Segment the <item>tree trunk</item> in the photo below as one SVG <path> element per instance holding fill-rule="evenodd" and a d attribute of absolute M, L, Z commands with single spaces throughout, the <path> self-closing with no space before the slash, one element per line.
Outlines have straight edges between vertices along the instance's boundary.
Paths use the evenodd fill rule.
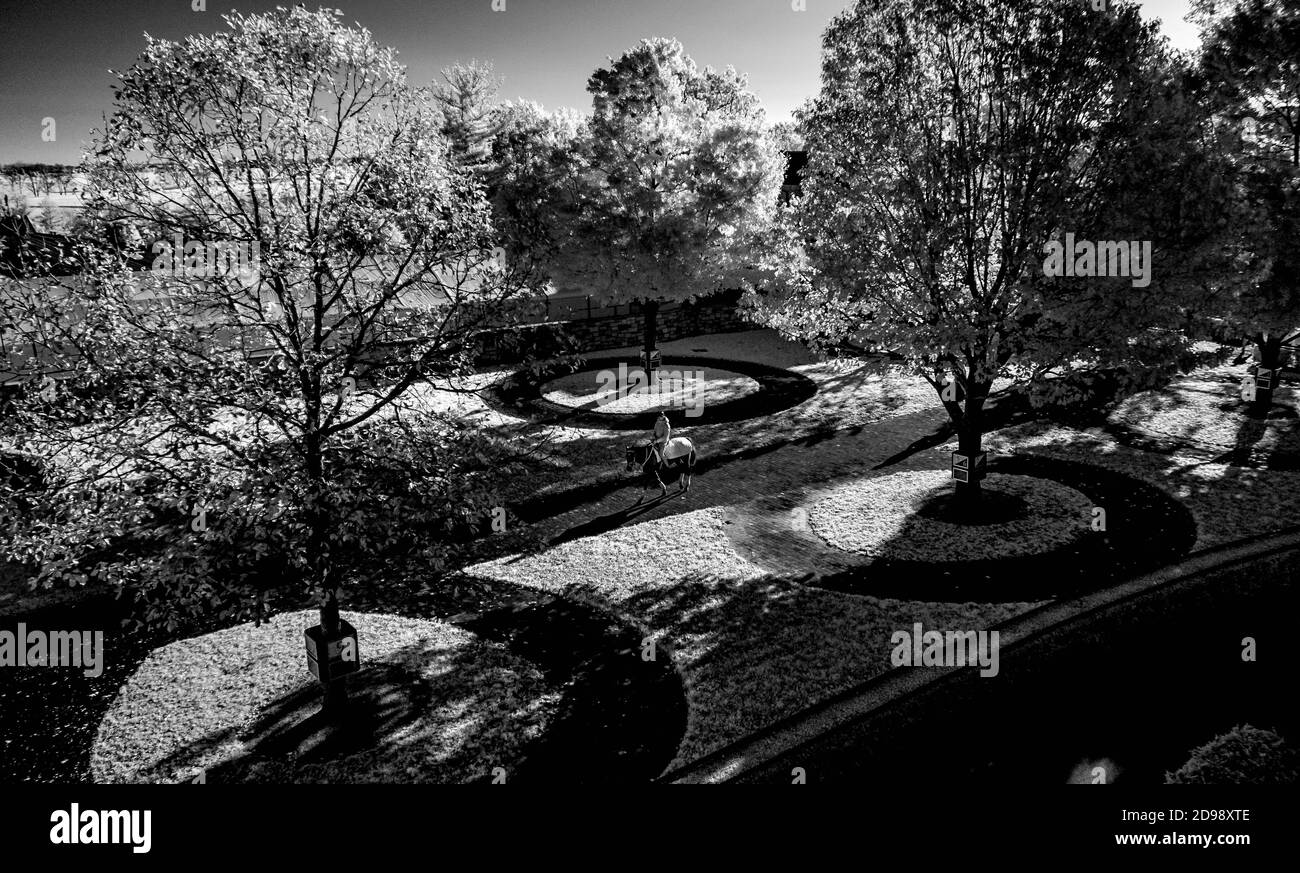
<path fill-rule="evenodd" d="M 647 378 L 650 374 L 652 366 L 651 362 L 653 353 L 656 349 L 657 337 L 657 314 L 660 303 L 656 300 L 646 300 L 643 305 L 644 323 L 644 351 L 646 356 Z"/>
<path fill-rule="evenodd" d="M 978 516 L 981 504 L 981 481 L 984 471 L 976 465 L 982 449 L 983 424 L 983 409 L 989 386 L 967 379 L 964 386 L 959 385 L 957 402 L 944 403 L 957 427 L 958 437 L 958 452 L 968 457 L 969 469 L 967 481 L 955 480 L 955 501 L 958 514 L 967 517 Z"/>
<path fill-rule="evenodd" d="M 347 697 L 345 677 L 325 683 L 322 711 L 331 718 L 340 718 L 347 706 Z M 321 625 L 329 638 L 337 635 L 340 627 L 340 619 L 337 595 L 337 587 L 332 587 L 326 593 L 326 598 L 320 609 Z"/>
<path fill-rule="evenodd" d="M 1283 335 L 1278 334 L 1266 337 L 1261 334 L 1255 338 L 1260 357 L 1259 368 L 1273 371 L 1273 377 L 1270 382 L 1270 387 L 1266 389 L 1256 386 L 1254 400 L 1250 403 L 1249 413 L 1251 417 L 1264 418 L 1272 407 L 1274 389 L 1276 388 L 1279 378 L 1281 351 Z"/>
<path fill-rule="evenodd" d="M 980 506 L 981 485 L 981 475 L 977 474 L 976 462 L 982 449 L 982 413 L 983 399 L 968 398 L 961 423 L 958 428 L 958 451 L 970 459 L 970 472 L 967 482 L 956 481 L 957 504 L 961 513 L 975 514 Z"/>
<path fill-rule="evenodd" d="M 327 638 L 335 637 L 341 628 L 338 601 L 338 590 L 331 572 L 328 537 L 329 531 L 329 518 L 325 503 L 323 451 L 319 434 L 313 431 L 306 436 L 306 463 L 309 482 L 308 494 L 310 503 L 308 513 L 309 536 L 308 553 L 311 587 L 321 594 L 320 625 Z M 341 716 L 347 702 L 346 688 L 342 679 L 324 683 L 322 710 L 327 716 L 336 719 Z"/>
<path fill-rule="evenodd" d="M 942 384 L 937 380 L 942 376 L 937 376 L 931 381 L 958 434 L 958 452 L 969 459 L 968 479 L 965 483 L 954 477 L 955 487 L 955 505 L 958 515 L 976 515 L 980 506 L 981 485 L 980 475 L 983 471 L 975 465 L 982 448 L 983 422 L 982 412 L 991 384 L 974 382 L 953 376 Z"/>

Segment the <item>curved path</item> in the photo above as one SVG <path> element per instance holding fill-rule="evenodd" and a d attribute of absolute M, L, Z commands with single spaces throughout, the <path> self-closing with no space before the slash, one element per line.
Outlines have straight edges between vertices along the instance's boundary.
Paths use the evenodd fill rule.
<path fill-rule="evenodd" d="M 1000 672 L 998 678 L 981 678 L 977 670 L 958 668 L 896 669 L 663 777 L 662 781 L 689 783 L 742 782 L 790 783 L 792 767 L 804 767 L 809 781 L 870 783 L 981 782 L 1063 784 L 1077 765 L 1110 762 L 1112 773 L 1138 783 L 1156 783 L 1183 762 L 1189 749 L 1241 722 L 1279 729 L 1295 743 L 1300 725 L 1285 689 L 1300 665 L 1289 625 L 1300 601 L 1300 525 L 1279 533 L 1222 546 L 1114 587 L 1036 609 L 1000 626 Z M 1241 658 L 1243 637 L 1252 636 L 1272 653 L 1253 664 Z"/>

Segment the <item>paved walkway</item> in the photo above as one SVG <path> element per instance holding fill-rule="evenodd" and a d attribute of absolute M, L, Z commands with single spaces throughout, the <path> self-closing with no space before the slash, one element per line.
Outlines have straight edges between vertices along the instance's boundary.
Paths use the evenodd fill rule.
<path fill-rule="evenodd" d="M 762 497 L 777 497 L 802 489 L 824 485 L 842 477 L 862 474 L 911 447 L 920 438 L 940 432 L 948 422 L 945 411 L 937 409 L 901 415 L 825 435 L 819 433 L 747 448 L 738 446 L 734 453 L 717 457 L 710 452 L 727 447 L 729 441 L 710 442 L 684 430 L 695 439 L 700 456 L 690 493 L 678 494 L 675 484 L 670 484 L 668 498 L 660 498 L 656 487 L 646 491 L 643 479 L 627 477 L 623 486 L 611 482 L 604 494 L 574 507 L 531 520 L 536 530 L 553 544 L 578 537 L 592 535 L 630 523 L 709 507 L 745 504 Z M 539 509 L 554 508 L 564 499 L 560 494 L 539 500 Z M 644 493 L 647 502 L 636 508 L 636 500 Z"/>

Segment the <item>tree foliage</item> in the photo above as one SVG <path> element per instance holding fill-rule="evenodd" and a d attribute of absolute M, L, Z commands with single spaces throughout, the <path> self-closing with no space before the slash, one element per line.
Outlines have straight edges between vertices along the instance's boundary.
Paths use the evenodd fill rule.
<path fill-rule="evenodd" d="M 593 100 L 591 114 L 572 143 L 569 159 L 558 167 L 554 189 L 567 195 L 552 212 L 555 250 L 548 269 L 558 283 L 587 288 L 611 302 L 683 300 L 717 291 L 747 267 L 753 241 L 769 222 L 782 180 L 784 159 L 767 130 L 762 109 L 741 75 L 732 70 L 699 69 L 676 40 L 646 40 L 592 75 L 587 86 Z"/>
<path fill-rule="evenodd" d="M 453 154 L 463 165 L 477 173 L 484 173 L 491 169 L 492 143 L 502 128 L 502 114 L 497 99 L 499 83 L 491 66 L 475 61 L 453 65 L 440 70 L 441 80 L 433 85 L 433 97 L 440 113 L 442 133 L 451 144 Z"/>
<path fill-rule="evenodd" d="M 26 341 L 20 368 L 36 375 L 6 427 L 9 446 L 44 461 L 50 483 L 36 507 L 6 517 L 7 556 L 39 566 L 38 580 L 46 585 L 98 579 L 132 591 L 147 622 L 173 624 L 191 615 L 259 616 L 266 584 L 304 584 L 333 604 L 338 587 L 390 556 L 415 552 L 436 572 L 450 531 L 463 529 L 482 513 L 496 462 L 492 448 L 458 422 L 417 413 L 399 403 L 417 384 L 463 374 L 470 365 L 476 327 L 525 293 L 490 255 L 499 242 L 482 187 L 454 158 L 428 96 L 408 87 L 392 50 L 340 22 L 338 12 L 297 9 L 226 17 L 226 30 L 177 42 L 151 38 L 137 63 L 118 76 L 114 109 L 87 165 L 89 210 L 131 222 L 142 231 L 137 252 L 83 241 L 77 277 L 11 283 L 0 297 L 7 319 Z M 214 250 L 251 255 L 235 269 L 211 259 Z M 52 372 L 71 377 L 58 385 L 41 377 Z"/>
<path fill-rule="evenodd" d="M 1166 784 L 1247 784 L 1251 785 L 1270 784 L 1293 785 L 1300 776 L 1300 754 L 1275 732 L 1242 725 L 1193 750 L 1188 761 L 1175 772 L 1166 774 Z"/>
<path fill-rule="evenodd" d="M 894 4 L 860 2 L 834 19 L 824 38 L 823 90 L 801 113 L 809 154 L 802 198 L 791 204 L 769 248 L 779 290 L 750 297 L 761 318 L 784 332 L 825 347 L 848 341 L 901 358 L 938 389 L 969 453 L 979 451 L 982 407 L 997 384 L 1044 387 L 1059 395 L 1073 389 L 1069 374 L 1102 367 L 1135 367 L 1134 373 L 1175 359 L 1186 338 L 1167 328 L 1181 323 L 1224 220 L 1217 206 L 1225 197 L 1202 143 L 1202 118 L 1183 98 L 1181 71 L 1131 4 L 1100 13 L 1070 0 L 910 0 Z M 1045 276 L 1045 246 L 1068 233 L 1078 240 L 1148 241 L 1153 244 L 1153 280 L 1144 288 L 1130 278 Z"/>
<path fill-rule="evenodd" d="M 1300 326 L 1300 255 L 1294 242 L 1300 234 L 1300 4 L 1290 0 L 1241 0 L 1231 3 L 1197 3 L 1197 13 L 1203 31 L 1199 65 L 1203 98 L 1216 113 L 1219 124 L 1218 142 L 1231 167 L 1231 175 L 1237 185 L 1240 218 L 1232 245 L 1240 268 L 1222 284 L 1221 311 L 1231 326 L 1258 344 L 1264 365 L 1276 367 L 1282 341 Z"/>

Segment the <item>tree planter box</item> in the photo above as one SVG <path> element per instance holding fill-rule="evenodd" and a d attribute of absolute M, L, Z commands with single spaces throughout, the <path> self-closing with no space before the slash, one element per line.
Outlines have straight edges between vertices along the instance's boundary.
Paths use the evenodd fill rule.
<path fill-rule="evenodd" d="M 304 635 L 309 670 L 321 683 L 329 683 L 359 670 L 359 650 L 356 629 L 345 621 L 340 621 L 338 633 L 333 636 L 327 636 L 323 628 L 318 625 L 305 629 Z"/>
<path fill-rule="evenodd" d="M 957 452 L 952 452 L 952 479 L 965 483 L 980 481 L 986 476 L 987 452 L 981 452 L 974 457 L 973 462 L 970 456 Z"/>

